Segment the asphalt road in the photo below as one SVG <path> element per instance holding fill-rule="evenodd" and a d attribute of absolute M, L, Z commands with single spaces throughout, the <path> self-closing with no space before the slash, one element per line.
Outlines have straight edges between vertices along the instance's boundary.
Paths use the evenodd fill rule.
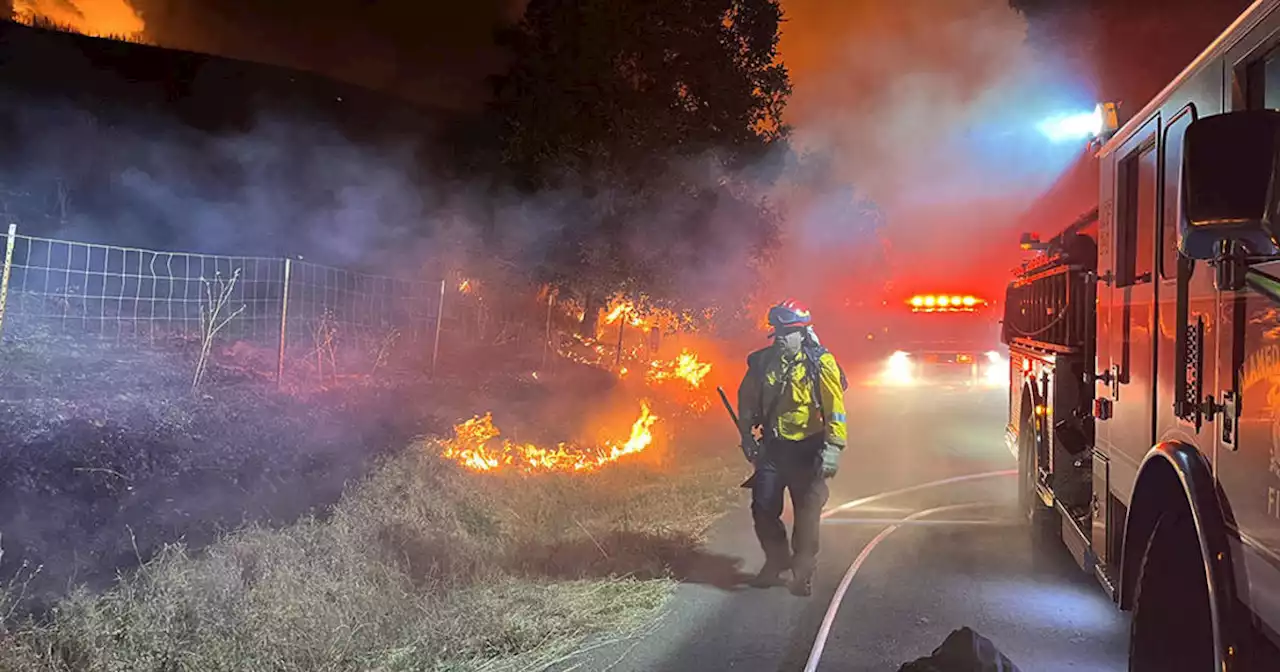
<path fill-rule="evenodd" d="M 811 598 L 794 597 L 784 588 L 757 591 L 739 583 L 763 559 L 752 532 L 745 490 L 743 505 L 716 526 L 705 555 L 675 570 L 683 581 L 665 618 L 651 632 L 624 645 L 608 646 L 577 662 L 579 670 L 738 670 L 754 672 L 803 670 L 841 581 L 860 552 L 866 555 L 838 603 L 816 670 L 895 671 L 905 662 L 930 654 L 952 630 L 966 625 L 991 640 L 1024 672 L 1126 670 L 1127 621 L 1089 576 L 1077 569 L 1063 548 L 1033 551 L 1026 531 L 1014 518 L 1015 486 L 1013 477 L 999 475 L 936 486 L 882 498 L 829 515 L 824 526 L 818 573 Z M 892 393 L 850 389 L 849 414 L 863 420 L 853 429 L 839 475 L 831 483 L 830 509 L 851 500 L 952 477 L 1013 470 L 1016 466 L 1002 439 L 1007 416 L 1005 393 L 919 389 Z M 866 546 L 897 520 L 924 509 L 962 504 L 971 506 L 928 514 L 887 534 L 866 554 Z"/>

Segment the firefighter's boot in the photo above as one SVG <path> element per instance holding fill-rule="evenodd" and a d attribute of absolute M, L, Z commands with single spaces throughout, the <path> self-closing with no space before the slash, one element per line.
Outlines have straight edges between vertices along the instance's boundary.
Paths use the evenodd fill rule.
<path fill-rule="evenodd" d="M 755 588 L 769 588 L 787 585 L 787 581 L 781 575 L 790 569 L 789 563 L 773 562 L 766 561 L 757 574 L 749 581 L 749 585 Z"/>
<path fill-rule="evenodd" d="M 812 592 L 812 575 L 805 575 L 801 576 L 795 576 L 791 581 L 789 587 L 792 594 L 796 596 L 805 597 L 811 596 Z"/>
<path fill-rule="evenodd" d="M 816 569 L 815 563 L 809 562 L 807 563 L 798 563 L 793 569 L 793 576 L 789 584 L 789 590 L 794 596 L 807 597 L 812 594 L 812 579 Z"/>

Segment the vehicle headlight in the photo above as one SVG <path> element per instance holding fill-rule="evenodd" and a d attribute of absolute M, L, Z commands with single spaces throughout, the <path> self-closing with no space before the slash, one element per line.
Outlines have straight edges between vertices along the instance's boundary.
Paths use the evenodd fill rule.
<path fill-rule="evenodd" d="M 915 380 L 912 361 L 909 354 L 902 351 L 895 351 L 887 360 L 883 374 L 883 382 L 892 385 L 911 385 Z"/>
<path fill-rule="evenodd" d="M 990 386 L 1002 387 L 1008 384 L 1009 378 L 1009 362 L 994 351 L 988 351 L 986 355 L 988 362 L 983 373 L 983 383 Z"/>

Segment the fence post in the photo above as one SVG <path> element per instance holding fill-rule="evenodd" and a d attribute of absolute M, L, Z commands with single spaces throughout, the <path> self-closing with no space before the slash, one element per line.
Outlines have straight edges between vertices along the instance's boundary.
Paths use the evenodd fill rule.
<path fill-rule="evenodd" d="M 548 288 L 548 305 L 546 327 L 544 338 L 544 348 L 541 367 L 540 368 L 545 371 L 547 367 L 549 352 L 551 347 L 552 317 L 555 295 L 554 290 Z"/>
<path fill-rule="evenodd" d="M 291 274 L 291 259 L 285 256 L 283 272 L 283 287 L 279 333 L 277 372 L 277 388 L 281 387 L 286 350 L 287 323 L 289 300 L 289 293 Z"/>
<path fill-rule="evenodd" d="M 441 329 L 443 317 L 444 303 L 446 288 L 446 280 L 442 279 L 440 283 L 440 291 L 439 300 L 437 308 L 437 314 L 431 363 L 431 374 L 433 377 L 436 375 Z"/>
<path fill-rule="evenodd" d="M 11 271 L 11 265 L 16 236 L 16 224 L 10 223 L 7 229 L 3 267 L 0 273 L 0 339 L 2 339 L 4 318 L 6 309 L 8 288 Z"/>
<path fill-rule="evenodd" d="M 617 350 L 615 360 L 615 367 L 619 369 L 621 365 L 624 330 L 626 319 L 629 315 L 629 313 L 620 316 L 619 323 Z"/>

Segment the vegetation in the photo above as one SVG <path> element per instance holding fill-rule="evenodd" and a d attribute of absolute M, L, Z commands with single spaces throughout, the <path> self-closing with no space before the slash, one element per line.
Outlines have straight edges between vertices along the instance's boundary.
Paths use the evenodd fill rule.
<path fill-rule="evenodd" d="M 81 350 L 44 336 L 43 325 L 14 325 L 28 351 L 0 350 L 0 382 L 26 394 L 0 403 L 0 426 L 24 440 L 23 449 L 0 454 L 0 503 L 9 503 L 1 565 L 13 575 L 0 581 L 0 670 L 487 670 L 540 668 L 605 638 L 635 632 L 655 619 L 675 579 L 736 573 L 734 560 L 704 555 L 698 548 L 705 528 L 737 494 L 737 465 L 706 455 L 683 455 L 677 471 L 641 458 L 586 475 L 475 475 L 439 458 L 440 447 L 424 440 L 403 451 L 402 431 L 440 422 L 486 409 L 498 394 L 551 397 L 508 346 L 482 368 L 463 358 L 422 390 L 370 382 L 362 396 L 340 386 L 331 315 L 310 325 L 317 385 L 276 393 L 264 384 L 273 368 L 260 347 L 239 343 L 246 361 L 230 367 L 220 345 L 244 318 L 228 304 L 232 284 L 206 284 L 199 341 L 168 357 Z M 777 0 L 531 1 L 524 21 L 505 37 L 515 65 L 499 83 L 488 123 L 497 126 L 503 164 L 520 204 L 538 220 L 494 215 L 476 255 L 515 262 L 481 278 L 530 279 L 583 301 L 590 334 L 600 302 L 618 292 L 704 306 L 712 296 L 743 296 L 743 284 L 777 239 L 778 214 L 760 195 L 788 133 L 780 116 L 791 87 L 776 52 L 780 11 Z M 369 157 L 347 157 L 343 172 L 307 153 L 326 143 L 286 133 L 285 139 L 255 136 L 288 171 L 260 189 L 316 196 L 307 213 L 339 209 L 329 197 L 370 173 L 389 182 L 369 191 L 371 203 L 393 191 L 416 205 L 415 159 L 392 162 L 372 151 L 378 171 L 356 170 Z M 121 163 L 84 161 L 84 146 L 139 167 L 138 145 L 165 142 L 163 127 L 125 109 L 111 134 L 97 132 L 97 118 L 73 143 L 85 180 L 58 171 L 58 221 L 66 221 L 72 192 L 76 213 L 110 222 L 113 205 L 134 219 L 143 209 L 92 189 Z M 207 192 L 246 200 L 243 159 L 214 141 L 186 119 L 170 140 L 186 173 L 162 186 L 169 207 L 150 216 L 167 223 Z M 197 106 L 173 80 L 208 64 L 183 57 L 136 96 L 175 111 Z M 370 24 L 397 26 L 400 35 L 430 51 L 420 26 L 378 8 Z M 396 334 L 389 328 L 381 342 L 361 344 L 373 370 L 385 373 Z M 387 230 L 432 219 L 430 206 L 386 213 Z M 59 370 L 41 363 L 52 349 L 76 357 Z M 34 142 L 14 163 L 44 161 Z M 117 374 L 114 395 L 104 395 L 107 368 Z M 313 179 L 305 168 L 321 166 L 331 182 Z M 484 316 L 504 299 L 485 296 Z"/>
<path fill-rule="evenodd" d="M 704 456 L 676 474 L 639 464 L 622 464 L 586 478 L 573 474 L 535 478 L 468 474 L 436 457 L 439 447 L 425 442 L 389 460 L 346 495 L 327 518 L 310 518 L 278 530 L 252 527 L 235 532 L 197 555 L 172 545 L 112 589 L 96 595 L 81 591 L 59 602 L 47 623 L 7 621 L 0 629 L 0 668 L 17 672 L 41 670 L 476 670 L 537 669 L 606 639 L 634 633 L 655 619 L 672 585 L 670 568 L 696 564 L 698 537 L 734 491 L 727 464 Z"/>
<path fill-rule="evenodd" d="M 557 226 L 543 256 L 530 260 L 544 279 L 586 300 L 588 316 L 604 297 L 618 291 L 697 301 L 688 290 L 728 259 L 760 259 L 777 235 L 778 219 L 756 188 L 770 176 L 761 166 L 784 147 L 787 129 L 780 116 L 791 89 L 786 68 L 776 59 L 781 10 L 776 0 L 717 0 L 693 3 L 675 0 L 657 2 L 532 0 L 521 23 L 502 37 L 514 60 L 508 73 L 495 81 L 494 113 L 500 118 L 504 162 L 518 184 L 530 192 L 566 192 L 565 207 L 554 210 Z"/>
<path fill-rule="evenodd" d="M 227 314 L 223 311 L 234 292 L 235 286 L 240 277 L 241 268 L 236 268 L 229 280 L 222 277 L 220 271 L 213 280 L 201 279 L 205 291 L 200 300 L 199 310 L 200 322 L 200 349 L 196 364 L 192 382 L 192 390 L 198 389 L 208 367 L 209 359 L 216 337 L 221 330 L 245 310 L 244 304 Z M 218 291 L 215 296 L 215 285 Z"/>
<path fill-rule="evenodd" d="M 33 14 L 22 18 L 22 22 L 35 28 L 75 34 L 81 34 L 75 26 L 59 22 L 42 14 Z M 140 34 L 116 34 L 92 35 L 92 37 L 98 37 L 115 41 L 126 42 L 138 44 L 149 44 L 144 35 Z M 0 11 L 0 16 L 8 13 L 4 11 Z M 11 7 L 7 9 L 11 12 Z"/>

